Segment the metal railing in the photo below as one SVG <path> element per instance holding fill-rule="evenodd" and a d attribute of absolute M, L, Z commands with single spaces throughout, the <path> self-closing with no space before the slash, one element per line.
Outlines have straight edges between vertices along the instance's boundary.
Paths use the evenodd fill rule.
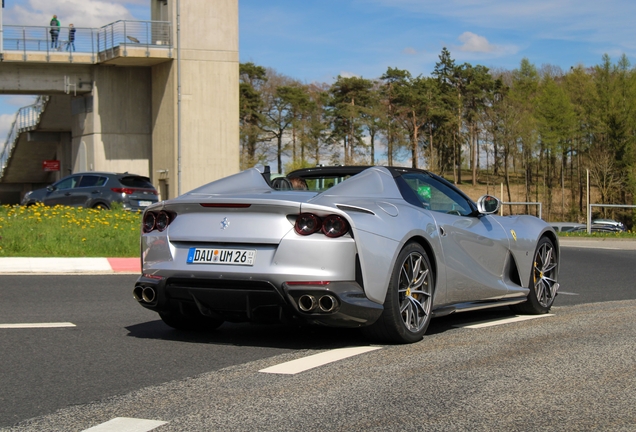
<path fill-rule="evenodd" d="M 91 53 L 94 61 L 96 53 L 96 47 L 95 43 L 97 31 L 96 29 L 88 28 L 75 27 L 75 40 L 71 41 L 69 35 L 69 27 L 59 27 L 57 33 L 52 32 L 56 29 L 46 26 L 24 26 L 6 25 L 4 28 L 4 51 L 17 51 L 22 52 L 24 61 L 27 61 L 27 54 L 31 52 L 46 52 L 47 58 L 52 53 L 67 53 L 72 60 L 73 53 Z"/>
<path fill-rule="evenodd" d="M 70 41 L 69 32 L 70 27 L 59 27 L 57 33 L 51 32 L 57 29 L 47 26 L 26 26 L 4 25 L 4 52 L 16 51 L 22 52 L 24 61 L 28 60 L 28 54 L 32 52 L 46 53 L 47 57 L 54 53 L 67 54 L 72 63 L 73 53 L 91 53 L 91 62 L 96 62 L 97 54 L 123 46 L 125 56 L 127 46 L 141 46 L 146 48 L 146 55 L 149 55 L 149 48 L 163 48 L 172 49 L 171 34 L 171 23 L 166 21 L 134 21 L 120 20 L 97 29 L 95 28 L 75 27 L 74 40 Z"/>
<path fill-rule="evenodd" d="M 39 123 L 41 114 L 44 110 L 49 98 L 48 96 L 38 96 L 34 104 L 20 108 L 12 125 L 6 140 L 0 154 L 0 180 L 2 177 L 8 161 L 20 135 L 23 132 L 35 130 Z"/>
<path fill-rule="evenodd" d="M 500 215 L 503 215 L 503 206 L 506 205 L 534 205 L 538 206 L 538 214 L 537 218 L 542 219 L 542 203 L 540 202 L 501 202 L 500 213 Z"/>
<path fill-rule="evenodd" d="M 113 49 L 119 46 L 124 49 L 124 56 L 127 56 L 127 47 L 146 47 L 147 56 L 151 47 L 164 47 L 171 48 L 171 23 L 166 21 L 132 21 L 120 20 L 102 27 L 97 34 L 97 43 L 98 51 L 102 52 Z"/>

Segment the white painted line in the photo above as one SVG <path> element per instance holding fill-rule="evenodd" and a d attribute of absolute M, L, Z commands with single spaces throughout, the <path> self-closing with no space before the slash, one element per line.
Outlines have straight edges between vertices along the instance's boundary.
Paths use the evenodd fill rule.
<path fill-rule="evenodd" d="M 164 421 L 150 420 L 131 418 L 115 418 L 96 426 L 84 430 L 83 432 L 146 432 L 168 423 Z"/>
<path fill-rule="evenodd" d="M 559 290 L 558 293 L 560 295 L 565 295 L 578 296 L 579 294 L 577 293 L 567 292 Z"/>
<path fill-rule="evenodd" d="M 352 347 L 350 348 L 344 348 L 336 349 L 295 360 L 284 363 L 261 370 L 258 372 L 278 374 L 296 374 L 314 368 L 337 361 L 361 354 L 379 349 L 382 347 Z"/>
<path fill-rule="evenodd" d="M 72 327 L 76 327 L 76 325 L 72 323 L 68 322 L 61 322 L 59 323 L 27 323 L 5 324 L 0 324 L 0 328 L 53 328 Z"/>
<path fill-rule="evenodd" d="M 494 326 L 529 320 L 541 318 L 554 316 L 554 314 L 544 314 L 542 315 L 528 315 L 511 317 L 511 318 L 491 320 L 478 322 L 470 324 L 458 325 L 452 327 L 463 328 L 476 329 Z"/>

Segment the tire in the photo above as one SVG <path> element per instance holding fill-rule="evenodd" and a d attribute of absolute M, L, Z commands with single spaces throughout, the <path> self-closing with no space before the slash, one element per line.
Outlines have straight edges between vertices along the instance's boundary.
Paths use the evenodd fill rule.
<path fill-rule="evenodd" d="M 161 312 L 159 314 L 164 323 L 173 328 L 178 330 L 189 331 L 210 331 L 214 330 L 223 324 L 224 321 L 218 319 L 202 316 L 189 316 L 176 313 L 173 314 Z"/>
<path fill-rule="evenodd" d="M 369 337 L 374 340 L 392 343 L 412 343 L 421 340 L 430 323 L 433 297 L 433 285 L 434 277 L 428 256 L 421 245 L 411 242 L 406 245 L 399 254 L 392 272 L 384 304 L 384 309 L 379 319 L 369 327 L 363 328 L 363 332 Z"/>
<path fill-rule="evenodd" d="M 554 244 L 547 236 L 540 239 L 535 252 L 530 276 L 529 287 L 530 291 L 525 302 L 510 307 L 515 313 L 532 314 L 544 314 L 549 311 L 556 297 L 558 288 L 557 278 L 558 272 L 558 258 Z"/>

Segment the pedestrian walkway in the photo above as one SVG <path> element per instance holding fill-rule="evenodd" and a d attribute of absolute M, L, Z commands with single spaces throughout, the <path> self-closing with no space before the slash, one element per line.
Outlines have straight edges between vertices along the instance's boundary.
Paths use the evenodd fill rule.
<path fill-rule="evenodd" d="M 90 273 L 97 274 L 120 274 L 133 273 L 137 274 L 141 272 L 141 267 L 140 258 L 46 258 L 24 257 L 10 257 L 8 258 L 0 258 L 0 274 L 20 274 L 24 273 L 53 274 L 71 274 L 75 273 L 82 274 Z"/>
<path fill-rule="evenodd" d="M 559 243 L 561 247 L 575 247 L 584 248 L 607 249 L 636 250 L 636 238 L 613 238 L 607 237 L 601 238 L 579 237 L 559 237 Z"/>

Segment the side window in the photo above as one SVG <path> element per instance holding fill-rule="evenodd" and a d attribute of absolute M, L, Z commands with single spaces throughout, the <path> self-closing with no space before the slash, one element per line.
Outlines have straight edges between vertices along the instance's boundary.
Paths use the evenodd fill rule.
<path fill-rule="evenodd" d="M 104 185 L 106 181 L 106 177 L 93 175 L 84 175 L 81 179 L 78 187 L 99 187 Z"/>
<path fill-rule="evenodd" d="M 55 188 L 59 190 L 75 188 L 80 177 L 78 176 L 73 176 L 62 180 L 56 184 L 55 183 Z"/>
<path fill-rule="evenodd" d="M 450 186 L 445 184 L 430 176 L 422 173 L 404 173 L 402 177 L 423 207 L 432 211 L 447 213 L 465 216 L 471 214 L 473 210 L 467 199 Z"/>

